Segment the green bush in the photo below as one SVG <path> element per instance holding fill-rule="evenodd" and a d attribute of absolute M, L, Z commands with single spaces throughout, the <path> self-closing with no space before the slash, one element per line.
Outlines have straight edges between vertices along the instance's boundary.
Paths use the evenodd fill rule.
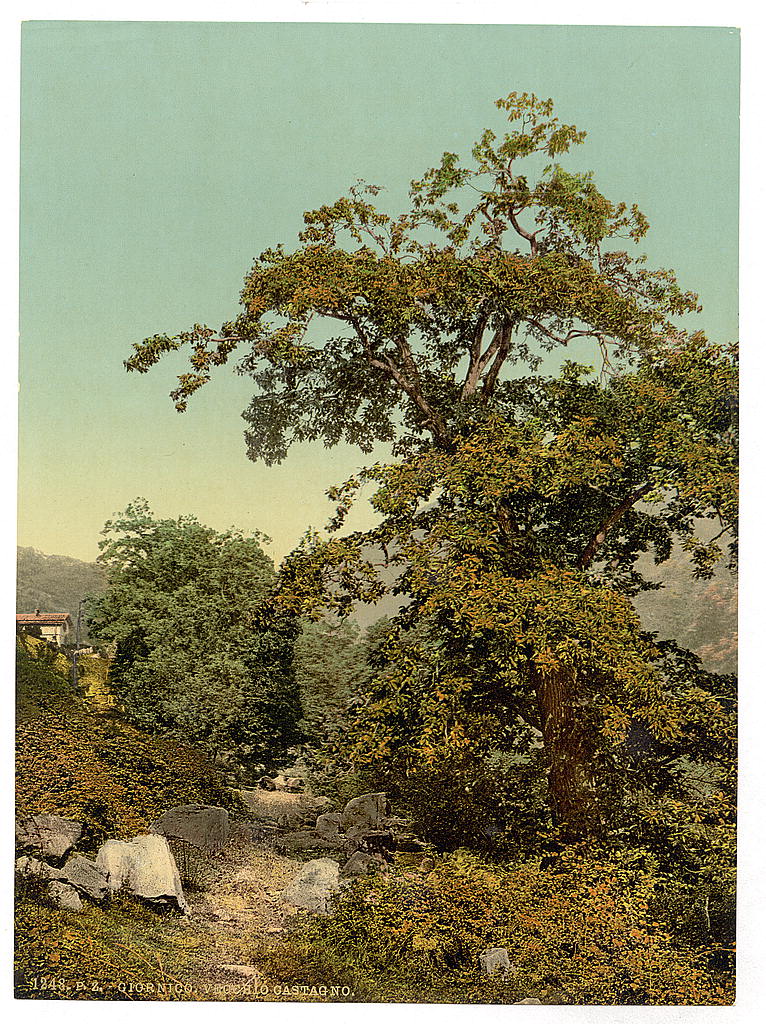
<path fill-rule="evenodd" d="M 334 916 L 309 924 L 303 938 L 293 940 L 299 950 L 322 950 L 333 973 L 345 973 L 368 998 L 511 1003 L 526 997 L 569 1004 L 670 1005 L 728 1004 L 734 999 L 731 984 L 705 967 L 703 950 L 697 956 L 676 947 L 665 924 L 652 913 L 658 882 L 651 874 L 620 863 L 577 854 L 569 850 L 553 870 L 532 862 L 505 867 L 489 864 L 464 851 L 442 857 L 428 875 L 413 872 L 361 879 L 340 895 Z M 484 948 L 507 947 L 513 969 L 506 981 L 479 977 L 479 957 Z"/>

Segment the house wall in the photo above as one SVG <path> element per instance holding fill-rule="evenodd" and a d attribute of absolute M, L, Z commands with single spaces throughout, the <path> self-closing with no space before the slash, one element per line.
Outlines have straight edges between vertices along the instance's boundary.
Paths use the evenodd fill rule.
<path fill-rule="evenodd" d="M 42 638 L 56 643 L 60 646 L 67 638 L 69 631 L 66 624 L 56 624 L 54 625 L 44 625 L 40 626 Z"/>

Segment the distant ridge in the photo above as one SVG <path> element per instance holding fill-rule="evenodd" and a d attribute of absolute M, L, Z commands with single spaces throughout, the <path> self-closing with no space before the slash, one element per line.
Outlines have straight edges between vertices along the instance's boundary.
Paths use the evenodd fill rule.
<path fill-rule="evenodd" d="M 67 612 L 76 621 L 79 602 L 90 594 L 102 594 L 107 587 L 103 568 L 95 562 L 87 562 L 65 556 L 46 554 L 32 547 L 17 547 L 17 576 L 16 613 L 30 613 L 38 609 L 47 612 Z M 87 638 L 84 631 L 80 639 Z"/>

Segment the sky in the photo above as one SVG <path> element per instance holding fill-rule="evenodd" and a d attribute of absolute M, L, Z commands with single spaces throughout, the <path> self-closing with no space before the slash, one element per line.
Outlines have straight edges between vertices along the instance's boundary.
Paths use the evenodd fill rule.
<path fill-rule="evenodd" d="M 594 170 L 598 186 L 612 199 L 638 203 L 653 227 L 641 246 L 652 266 L 673 266 L 683 286 L 699 292 L 705 311 L 684 323 L 724 342 L 737 337 L 738 34 L 734 29 L 561 26 L 104 22 L 26 22 L 22 36 L 20 351 L 18 543 L 91 561 L 105 520 L 141 495 L 162 518 L 191 513 L 212 527 L 263 531 L 274 539 L 268 551 L 278 561 L 310 526 L 321 527 L 332 511 L 323 493 L 371 459 L 354 448 L 298 445 L 281 466 L 268 467 L 247 461 L 241 415 L 252 393 L 250 382 L 224 367 L 179 416 L 167 396 L 185 359 L 163 361 L 147 375 L 126 374 L 122 364 L 134 343 L 153 333 L 175 333 L 201 321 L 216 326 L 236 313 L 242 278 L 263 248 L 296 240 L 303 211 L 336 199 L 359 177 L 387 187 L 381 199 L 395 209 L 405 198 L 408 183 L 450 150 L 466 154 L 484 127 L 504 128 L 493 101 L 513 90 L 553 97 L 560 118 L 589 132 L 569 166 Z"/>

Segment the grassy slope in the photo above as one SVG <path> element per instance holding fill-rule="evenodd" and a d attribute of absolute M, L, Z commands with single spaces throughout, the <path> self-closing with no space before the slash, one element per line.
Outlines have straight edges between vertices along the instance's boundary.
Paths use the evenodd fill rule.
<path fill-rule="evenodd" d="M 139 732 L 72 691 L 68 661 L 43 642 L 28 637 L 19 642 L 17 688 L 17 808 L 19 813 L 57 813 L 84 821 L 85 833 L 77 848 L 92 852 L 106 837 L 136 835 L 169 805 L 190 802 L 220 802 L 226 798 L 210 765 L 198 754 Z M 81 915 L 58 911 L 46 906 L 33 886 L 25 883 L 18 892 L 16 916 L 16 993 L 21 998 L 184 998 L 175 989 L 207 937 L 185 921 L 157 914 L 118 900 L 103 906 L 89 906 Z M 87 676 L 80 683 L 89 689 L 102 681 L 101 665 L 84 660 Z M 130 985 L 155 985 L 153 995 L 116 991 L 115 984 L 123 981 Z M 59 989 L 50 989 L 50 978 L 58 978 Z M 165 985 L 167 994 L 155 987 Z"/>

